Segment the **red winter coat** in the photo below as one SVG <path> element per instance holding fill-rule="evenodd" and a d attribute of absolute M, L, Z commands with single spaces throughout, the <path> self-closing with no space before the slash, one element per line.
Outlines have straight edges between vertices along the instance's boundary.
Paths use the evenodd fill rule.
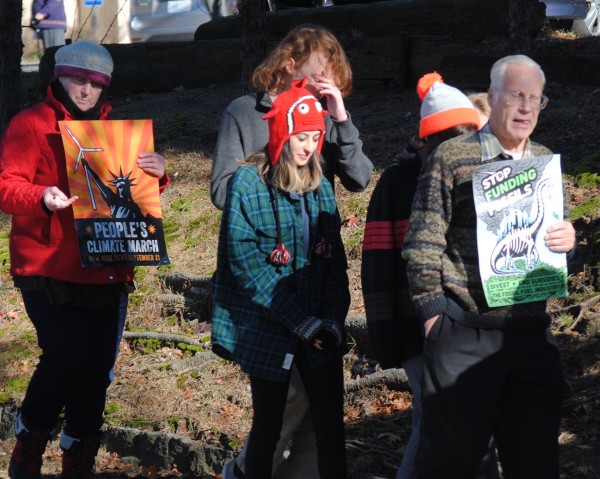
<path fill-rule="evenodd" d="M 55 99 L 49 86 L 45 101 L 21 112 L 12 119 L 0 143 L 0 210 L 12 215 L 12 225 L 10 241 L 11 276 L 41 276 L 69 282 L 87 284 L 106 284 L 133 280 L 133 268 L 108 266 L 84 268 L 81 264 L 78 239 L 76 232 L 73 211 L 70 207 L 50 213 L 43 204 L 42 196 L 45 188 L 55 186 L 70 197 L 64 149 L 57 121 L 74 119 L 59 101 Z M 101 106 L 100 119 L 105 119 L 112 108 L 107 102 Z M 160 181 L 162 190 L 168 180 L 166 176 Z"/>

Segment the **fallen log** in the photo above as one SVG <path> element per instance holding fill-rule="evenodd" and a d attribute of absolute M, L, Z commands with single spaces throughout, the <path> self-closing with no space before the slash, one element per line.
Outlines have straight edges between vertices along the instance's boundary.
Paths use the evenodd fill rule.
<path fill-rule="evenodd" d="M 380 389 L 384 387 L 390 390 L 395 390 L 410 391 L 406 374 L 403 369 L 386 369 L 355 380 L 347 380 L 344 384 L 344 390 L 346 394 L 357 391 L 359 389 L 374 388 Z"/>
<path fill-rule="evenodd" d="M 173 291 L 178 293 L 199 292 L 201 294 L 212 291 L 212 276 L 200 275 L 185 271 L 177 271 L 164 274 L 159 274 L 159 278 L 164 282 L 166 287 Z"/>
<path fill-rule="evenodd" d="M 212 361 L 220 361 L 220 358 L 210 351 L 204 352 L 197 352 L 193 357 L 180 360 L 175 362 L 168 366 L 168 370 L 179 372 L 195 368 Z"/>
<path fill-rule="evenodd" d="M 151 340 L 156 340 L 167 343 L 168 342 L 177 344 L 180 343 L 197 346 L 206 346 L 206 343 L 195 338 L 187 336 L 173 334 L 152 332 L 137 332 L 125 331 L 123 334 L 123 339 L 132 340 L 138 339 Z"/>

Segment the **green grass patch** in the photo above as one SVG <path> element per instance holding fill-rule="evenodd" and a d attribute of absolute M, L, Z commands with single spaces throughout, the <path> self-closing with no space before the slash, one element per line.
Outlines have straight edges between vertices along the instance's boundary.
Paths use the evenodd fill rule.
<path fill-rule="evenodd" d="M 190 207 L 190 200 L 187 198 L 177 198 L 171 203 L 171 207 L 173 211 L 178 212 L 185 212 L 189 211 Z"/>
<path fill-rule="evenodd" d="M 579 219 L 586 218 L 595 218 L 599 215 L 600 211 L 600 196 L 592 198 L 576 207 L 572 208 L 569 213 L 571 221 L 575 221 Z"/>
<path fill-rule="evenodd" d="M 586 156 L 576 161 L 570 162 L 566 168 L 565 166 L 565 172 L 573 176 L 577 176 L 587 174 L 600 173 L 600 152 L 599 152 Z"/>
<path fill-rule="evenodd" d="M 178 432 L 179 426 L 182 423 L 184 423 L 187 430 L 193 430 L 193 425 L 190 419 L 186 417 L 171 417 L 167 418 L 167 422 L 172 433 Z"/>
<path fill-rule="evenodd" d="M 181 236 L 180 229 L 181 225 L 172 219 L 163 218 L 163 229 L 166 242 L 168 246 L 171 243 L 175 243 Z"/>
<path fill-rule="evenodd" d="M 123 419 L 122 417 L 124 413 L 124 409 L 123 405 L 116 402 L 110 402 L 106 404 L 104 412 L 105 420 L 107 424 L 118 426 L 118 425 L 122 424 Z"/>
<path fill-rule="evenodd" d="M 10 331 L 9 329 L 0 329 L 0 338 L 4 338 L 11 337 L 10 341 L 3 343 L 0 349 L 0 364 L 10 364 L 11 361 L 20 361 L 33 358 L 38 356 L 39 352 L 36 333 L 33 329 L 21 331 L 19 335 L 15 340 L 14 335 L 14 331 Z"/>
<path fill-rule="evenodd" d="M 17 398 L 23 397 L 28 385 L 31 378 L 31 376 L 28 372 L 27 374 L 21 374 L 8 378 L 2 386 L 2 390 L 0 393 L 0 403 L 6 403 L 16 399 Z"/>
<path fill-rule="evenodd" d="M 600 183 L 600 175 L 596 173 L 592 173 L 586 172 L 576 176 L 577 185 L 585 187 L 597 187 Z"/>
<path fill-rule="evenodd" d="M 174 348 L 174 342 L 163 342 L 159 340 L 155 339 L 135 339 L 132 343 L 133 349 L 139 353 L 144 354 L 151 354 L 157 351 L 163 347 L 163 345 L 170 348 Z"/>
<path fill-rule="evenodd" d="M 205 352 L 207 348 L 201 347 L 203 346 L 192 345 L 184 343 L 177 343 L 177 348 L 184 352 L 188 353 L 192 353 L 189 355 L 193 355 L 198 352 Z"/>

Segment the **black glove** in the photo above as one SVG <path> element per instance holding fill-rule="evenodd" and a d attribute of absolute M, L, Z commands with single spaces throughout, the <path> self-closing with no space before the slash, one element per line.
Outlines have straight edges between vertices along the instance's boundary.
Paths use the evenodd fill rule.
<path fill-rule="evenodd" d="M 323 320 L 317 317 L 313 316 L 308 316 L 305 320 L 294 329 L 294 331 L 303 341 L 308 342 L 312 342 L 312 339 L 316 333 L 322 326 Z"/>
<path fill-rule="evenodd" d="M 295 333 L 304 341 L 321 350 L 331 350 L 340 346 L 344 335 L 342 326 L 338 323 L 334 321 L 320 318 L 313 316 L 309 316 L 295 329 Z"/>
<path fill-rule="evenodd" d="M 313 342 L 312 343 L 315 348 L 325 351 L 330 351 L 336 349 L 341 345 L 343 337 L 343 330 L 341 326 L 338 322 L 330 320 L 323 320 L 321 326 L 312 338 Z"/>

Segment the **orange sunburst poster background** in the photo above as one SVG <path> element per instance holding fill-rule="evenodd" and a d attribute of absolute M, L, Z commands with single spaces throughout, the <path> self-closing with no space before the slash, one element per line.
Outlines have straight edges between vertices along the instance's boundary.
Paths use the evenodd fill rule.
<path fill-rule="evenodd" d="M 97 121 L 68 121 L 59 123 L 67 160 L 67 170 L 71 195 L 79 196 L 79 200 L 73 204 L 75 218 L 111 217 L 108 205 L 104 202 L 96 185 L 92 183 L 92 189 L 98 210 L 92 209 L 92 199 L 88 190 L 84 169 L 80 163 L 75 173 L 75 168 L 80 149 L 100 149 L 103 151 L 84 152 L 85 158 L 106 184 L 110 185 L 115 176 L 126 175 L 131 172 L 130 177 L 135 185 L 131 190 L 133 198 L 145 214 L 150 214 L 155 217 L 162 217 L 159 194 L 158 179 L 144 173 L 136 164 L 138 153 L 154 151 L 152 120 L 115 120 L 107 121 L 99 120 Z M 80 144 L 80 148 L 65 129 L 68 128 Z"/>
<path fill-rule="evenodd" d="M 85 266 L 101 266 L 109 264 L 144 265 L 168 264 L 163 228 L 158 179 L 146 174 L 137 164 L 138 153 L 154 151 L 152 120 L 99 120 L 95 121 L 61 121 L 59 125 L 66 156 L 67 175 L 71 195 L 80 197 L 73 205 L 76 227 L 79 237 L 82 262 Z"/>

